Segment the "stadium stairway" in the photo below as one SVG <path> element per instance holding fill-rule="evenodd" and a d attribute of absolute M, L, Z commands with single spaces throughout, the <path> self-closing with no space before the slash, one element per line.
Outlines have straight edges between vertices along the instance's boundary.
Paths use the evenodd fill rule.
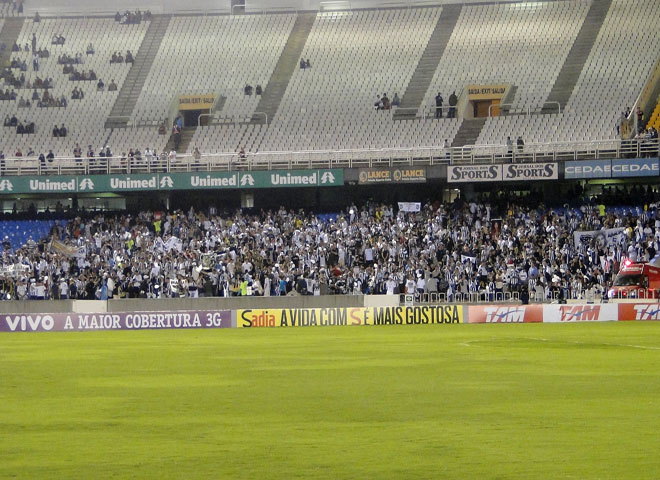
<path fill-rule="evenodd" d="M 562 67 L 546 102 L 559 102 L 563 111 L 571 96 L 604 22 L 613 0 L 593 0 L 590 9 Z M 544 105 L 543 113 L 552 114 L 557 113 L 556 105 Z"/>
<path fill-rule="evenodd" d="M 0 65 L 3 67 L 8 66 L 10 62 L 12 53 L 12 47 L 17 40 L 24 24 L 24 17 L 11 17 L 9 18 L 5 18 L 3 27 L 0 33 L 0 44 L 4 44 L 6 47 L 0 54 Z"/>
<path fill-rule="evenodd" d="M 452 148 L 461 147 L 468 145 L 474 145 L 476 142 L 487 119 L 486 116 L 482 118 L 470 119 L 463 119 L 463 121 L 451 144 Z"/>
<path fill-rule="evenodd" d="M 184 127 L 181 132 L 181 139 L 180 143 L 179 148 L 176 152 L 186 152 L 194 136 L 197 127 Z M 175 150 L 174 145 L 174 137 L 175 136 L 171 135 L 165 147 L 164 152 L 170 152 L 171 150 Z"/>
<path fill-rule="evenodd" d="M 425 49 L 402 97 L 400 106 L 394 114 L 392 119 L 399 120 L 414 119 L 428 89 L 459 17 L 462 7 L 461 5 L 447 5 L 442 7 L 442 12 Z"/>
<path fill-rule="evenodd" d="M 172 15 L 154 15 L 135 58 L 135 62 L 132 65 L 121 88 L 109 117 L 106 121 L 105 128 L 121 128 L 127 126 L 127 119 L 121 119 L 115 117 L 130 117 L 142 89 L 170 22 Z"/>
<path fill-rule="evenodd" d="M 269 123 L 276 113 L 295 69 L 299 67 L 299 62 L 303 50 L 316 18 L 316 13 L 299 13 L 278 61 L 258 103 L 250 123 L 255 124 Z"/>

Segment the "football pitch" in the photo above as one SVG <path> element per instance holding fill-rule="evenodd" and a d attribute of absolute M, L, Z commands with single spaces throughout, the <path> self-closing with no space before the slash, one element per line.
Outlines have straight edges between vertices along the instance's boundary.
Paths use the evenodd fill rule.
<path fill-rule="evenodd" d="M 660 477 L 660 323 L 628 323 L 594 324 L 462 325 L 165 331 L 0 334 L 0 478 L 59 479 L 151 478 L 268 479 L 648 479 Z"/>

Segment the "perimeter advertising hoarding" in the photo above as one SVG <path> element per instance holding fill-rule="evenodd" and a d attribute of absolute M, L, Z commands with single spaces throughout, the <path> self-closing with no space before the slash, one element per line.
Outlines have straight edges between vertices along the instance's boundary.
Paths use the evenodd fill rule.
<path fill-rule="evenodd" d="M 262 327 L 296 327 L 319 326 L 351 326 L 374 325 L 410 325 L 463 323 L 463 306 L 457 305 L 432 306 L 347 308 L 340 307 L 332 308 L 286 309 L 259 309 L 237 310 L 236 315 L 236 324 L 237 328 Z"/>
<path fill-rule="evenodd" d="M 658 158 L 638 158 L 634 159 L 613 159 L 611 169 L 613 178 L 637 177 L 658 176 L 660 173 L 660 166 Z"/>
<path fill-rule="evenodd" d="M 400 168 L 365 168 L 359 170 L 358 178 L 359 184 L 386 183 L 425 183 L 427 180 L 426 169 L 423 167 L 404 167 Z"/>
<path fill-rule="evenodd" d="M 447 181 L 450 183 L 475 182 L 481 182 L 502 181 L 502 165 L 466 165 L 462 166 L 447 166 Z"/>
<path fill-rule="evenodd" d="M 468 307 L 467 318 L 469 323 L 543 323 L 543 305 L 481 305 L 477 306 L 471 305 Z"/>
<path fill-rule="evenodd" d="M 83 313 L 6 314 L 0 316 L 0 332 L 30 332 L 63 331 L 116 330 L 173 329 L 214 328 L 232 328 L 231 310 L 219 310 L 217 311 L 185 311 L 149 312 Z"/>
<path fill-rule="evenodd" d="M 614 304 L 566 304 L 562 305 L 552 304 L 543 306 L 543 323 L 550 323 L 594 322 L 615 321 L 618 319 L 618 305 Z"/>
<path fill-rule="evenodd" d="M 660 320 L 660 303 L 618 303 L 618 321 L 655 321 Z"/>
<path fill-rule="evenodd" d="M 325 187 L 344 186 L 343 169 L 316 169 L 314 170 L 287 170 L 236 172 L 202 172 L 107 175 L 65 176 L 27 176 L 3 177 L 0 181 L 0 194 L 50 193 L 54 194 L 73 193 L 92 193 L 140 191 L 147 192 L 177 190 L 236 189 L 311 187 Z"/>
<path fill-rule="evenodd" d="M 565 161 L 564 178 L 567 179 L 605 178 L 611 178 L 612 174 L 611 165 L 611 160 L 586 160 L 582 161 Z"/>
<path fill-rule="evenodd" d="M 558 163 L 522 163 L 520 164 L 507 164 L 503 166 L 503 181 L 520 181 L 543 180 L 558 180 Z"/>

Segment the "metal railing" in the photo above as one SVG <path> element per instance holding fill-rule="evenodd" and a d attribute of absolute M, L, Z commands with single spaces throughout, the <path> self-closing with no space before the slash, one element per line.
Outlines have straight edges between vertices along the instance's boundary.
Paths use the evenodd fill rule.
<path fill-rule="evenodd" d="M 510 103 L 490 104 L 488 110 L 488 117 L 493 117 L 492 112 L 492 108 L 498 108 L 500 113 L 497 116 L 524 115 L 529 116 L 542 114 L 543 108 L 547 105 L 555 105 L 557 108 L 557 114 L 561 114 L 561 103 L 554 101 L 550 101 L 548 102 L 544 102 L 541 107 L 532 109 L 530 106 L 524 107 L 520 107 L 516 109 L 504 108 L 502 107 L 512 107 L 516 104 Z"/>
<path fill-rule="evenodd" d="M 319 12 L 339 10 L 352 10 L 352 8 L 350 0 L 332 0 L 328 1 L 323 1 L 319 2 Z"/>
<path fill-rule="evenodd" d="M 549 162 L 572 160 L 583 160 L 652 157 L 658 157 L 658 140 L 631 141 L 603 140 L 594 142 L 529 144 L 520 149 L 513 144 L 511 153 L 506 145 L 470 145 L 458 148 L 444 148 L 440 146 L 405 148 L 339 150 L 282 151 L 246 152 L 246 159 L 239 159 L 237 152 L 204 153 L 200 160 L 195 160 L 191 154 L 178 154 L 175 162 L 149 161 L 135 158 L 131 159 L 121 156 L 94 158 L 57 157 L 53 162 L 41 162 L 35 157 L 8 158 L 0 162 L 0 175 L 5 176 L 127 173 L 159 171 L 202 171 L 257 170 L 320 168 L 359 168 L 404 166 L 463 165 L 514 162 L 518 163 Z"/>
<path fill-rule="evenodd" d="M 265 120 L 265 123 L 268 124 L 268 115 L 264 112 L 255 112 L 254 111 L 253 116 L 264 116 Z"/>

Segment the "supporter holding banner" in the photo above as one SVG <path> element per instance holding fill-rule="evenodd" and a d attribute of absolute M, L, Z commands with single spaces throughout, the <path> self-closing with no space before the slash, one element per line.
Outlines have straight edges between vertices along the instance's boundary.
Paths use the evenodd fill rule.
<path fill-rule="evenodd" d="M 400 211 L 407 212 L 419 212 L 421 209 L 421 203 L 417 202 L 398 202 L 398 206 Z"/>
<path fill-rule="evenodd" d="M 589 245 L 594 238 L 600 247 L 612 246 L 621 243 L 625 238 L 625 228 L 613 228 L 611 229 L 607 229 L 592 231 L 578 231 L 574 232 L 574 242 L 576 249 L 581 245 Z"/>

